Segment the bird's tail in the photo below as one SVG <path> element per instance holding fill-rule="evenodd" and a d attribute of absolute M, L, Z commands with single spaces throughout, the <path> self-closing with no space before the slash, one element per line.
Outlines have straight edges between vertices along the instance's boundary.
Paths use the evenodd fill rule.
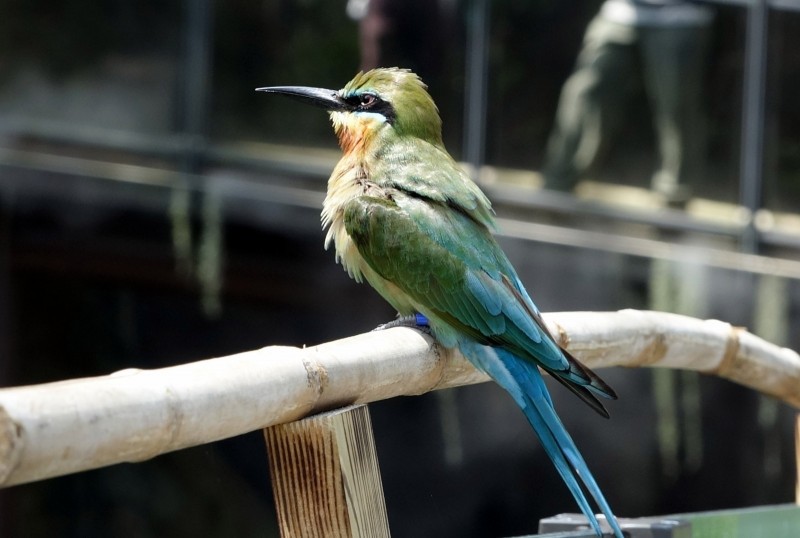
<path fill-rule="evenodd" d="M 624 538 L 616 519 L 582 456 L 555 411 L 552 400 L 540 373 L 537 367 L 502 349 L 483 346 L 477 343 L 461 341 L 459 346 L 463 354 L 477 367 L 487 373 L 514 398 L 535 430 L 545 450 L 595 532 L 602 536 L 600 526 L 586 496 L 585 490 L 591 495 L 599 508 L 606 517 L 616 538 Z"/>

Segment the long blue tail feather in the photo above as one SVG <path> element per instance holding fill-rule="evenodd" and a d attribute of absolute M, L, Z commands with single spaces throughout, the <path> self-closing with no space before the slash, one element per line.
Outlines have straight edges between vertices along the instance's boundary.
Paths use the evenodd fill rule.
<path fill-rule="evenodd" d="M 552 400 L 537 367 L 500 348 L 487 347 L 471 340 L 461 339 L 458 346 L 466 358 L 489 375 L 514 398 L 515 402 L 519 405 L 539 437 L 543 447 L 578 504 L 598 536 L 602 535 L 599 523 L 590 505 L 583 488 L 589 492 L 606 518 L 613 531 L 616 538 L 624 537 L 609 506 L 583 458 L 555 411 Z"/>

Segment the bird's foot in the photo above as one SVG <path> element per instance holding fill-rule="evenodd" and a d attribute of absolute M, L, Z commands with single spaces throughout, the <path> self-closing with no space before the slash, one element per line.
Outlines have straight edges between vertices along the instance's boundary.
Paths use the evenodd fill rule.
<path fill-rule="evenodd" d="M 378 326 L 372 331 L 378 331 L 398 327 L 408 327 L 417 329 L 429 335 L 431 331 L 428 320 L 424 315 L 417 313 L 406 316 L 398 316 L 395 320 Z"/>

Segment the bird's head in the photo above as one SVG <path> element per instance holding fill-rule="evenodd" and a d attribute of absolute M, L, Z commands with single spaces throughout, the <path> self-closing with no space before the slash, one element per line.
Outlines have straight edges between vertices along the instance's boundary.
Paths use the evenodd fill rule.
<path fill-rule="evenodd" d="M 358 74 L 340 90 L 293 86 L 265 87 L 256 90 L 286 95 L 328 110 L 343 149 L 350 150 L 358 143 L 369 141 L 386 129 L 401 137 L 416 137 L 442 147 L 441 122 L 437 107 L 427 91 L 426 86 L 416 74 L 406 69 L 392 68 L 379 68 Z"/>

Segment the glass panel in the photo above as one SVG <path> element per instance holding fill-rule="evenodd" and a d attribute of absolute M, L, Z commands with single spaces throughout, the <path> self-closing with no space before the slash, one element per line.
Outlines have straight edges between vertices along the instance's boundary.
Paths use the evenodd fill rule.
<path fill-rule="evenodd" d="M 304 145 L 332 145 L 332 137 L 329 124 L 319 111 L 289 104 L 282 98 L 255 93 L 255 87 L 275 85 L 299 85 L 334 88 L 342 87 L 358 66 L 357 26 L 347 15 L 342 4 L 319 1 L 301 2 L 225 2 L 216 4 L 213 79 L 212 135 L 218 138 L 269 140 L 282 143 L 300 143 Z"/>
<path fill-rule="evenodd" d="M 65 132 L 94 127 L 145 133 L 162 133 L 174 130 L 177 115 L 175 111 L 180 73 L 178 64 L 181 41 L 181 2 L 171 0 L 136 2 L 4 2 L 0 19 L 0 128 L 0 134 L 18 134 L 25 131 L 46 132 Z"/>
<path fill-rule="evenodd" d="M 637 191 L 611 187 L 623 185 L 657 193 L 654 201 L 682 206 L 695 197 L 736 202 L 738 194 L 738 127 L 740 119 L 744 10 L 739 7 L 684 5 L 673 8 L 632 8 L 628 3 L 611 0 L 602 4 L 521 4 L 513 2 L 495 3 L 492 22 L 492 44 L 487 162 L 495 166 L 534 170 L 530 184 L 544 184 L 546 188 L 617 201 Z"/>
<path fill-rule="evenodd" d="M 772 10 L 770 14 L 769 73 L 766 101 L 766 116 L 767 122 L 765 146 L 765 206 L 775 211 L 797 213 L 800 208 L 800 104 L 796 98 L 800 93 L 800 56 L 797 52 L 800 45 L 800 12 Z M 778 215 L 779 225 L 788 225 L 788 215 Z M 796 223 L 792 228 L 796 234 L 798 227 Z"/>
<path fill-rule="evenodd" d="M 254 87 L 272 85 L 302 85 L 339 89 L 361 69 L 394 66 L 410 68 L 422 76 L 440 108 L 444 121 L 445 137 L 451 151 L 458 150 L 461 140 L 460 127 L 462 111 L 463 59 L 461 46 L 448 46 L 453 39 L 461 40 L 462 25 L 460 13 L 449 3 L 433 5 L 426 1 L 350 1 L 346 3 L 317 1 L 272 3 L 226 2 L 217 4 L 215 27 L 213 136 L 218 139 L 267 141 L 283 144 L 330 147 L 334 144 L 329 122 L 319 111 L 300 105 L 288 104 L 283 98 L 254 93 Z"/>
<path fill-rule="evenodd" d="M 707 140 L 705 144 L 706 158 L 695 191 L 700 198 L 733 203 L 738 203 L 740 178 L 742 102 L 744 67 L 744 54 L 747 12 L 745 8 L 738 6 L 727 6 L 721 3 L 713 7 L 714 19 L 705 69 L 702 103 L 705 113 Z M 715 211 L 722 208 L 712 206 L 707 208 L 698 208 L 713 217 Z"/>

